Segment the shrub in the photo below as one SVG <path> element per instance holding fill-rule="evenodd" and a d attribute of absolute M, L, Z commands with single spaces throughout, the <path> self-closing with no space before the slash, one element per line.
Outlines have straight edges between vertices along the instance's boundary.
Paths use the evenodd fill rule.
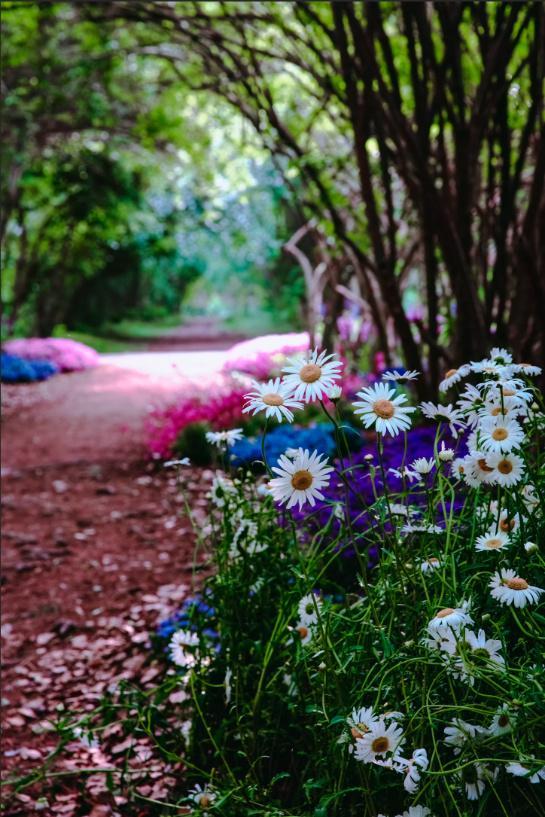
<path fill-rule="evenodd" d="M 217 474 L 210 490 L 210 525 L 194 522 L 216 566 L 198 599 L 187 602 L 178 617 L 161 624 L 156 641 L 169 662 L 165 678 L 153 693 L 124 688 L 105 713 L 112 718 L 121 709 L 127 733 L 150 735 L 165 759 L 186 762 L 187 780 L 171 798 L 172 809 L 187 803 L 217 817 L 295 817 L 431 817 L 526 817 L 544 814 L 539 784 L 545 779 L 545 704 L 542 685 L 545 564 L 539 549 L 545 532 L 544 414 L 542 397 L 525 379 L 538 368 L 513 364 L 506 350 L 495 349 L 490 358 L 449 373 L 442 384 L 443 391 L 471 376 L 455 405 L 420 404 L 423 415 L 435 423 L 432 431 L 409 430 L 414 409 L 405 393 L 384 381 L 361 391 L 354 407 L 376 449 L 329 463 L 326 456 L 300 448 L 281 455 L 266 482 L 250 474 Z M 319 396 L 328 369 L 311 358 L 300 370 L 307 400 Z M 338 451 L 343 444 L 343 417 L 328 411 Z M 355 552 L 350 576 L 337 568 L 347 547 Z M 279 402 L 263 400 L 264 411 Z M 358 501 L 362 526 L 354 515 Z"/>
<path fill-rule="evenodd" d="M 98 365 L 100 359 L 98 353 L 93 349 L 79 342 L 64 338 L 25 338 L 11 340 L 5 343 L 4 347 L 7 352 L 29 361 L 47 361 L 53 364 L 62 372 L 78 371 Z"/>
<path fill-rule="evenodd" d="M 13 383 L 32 382 L 45 380 L 59 372 L 59 367 L 55 364 L 46 360 L 28 360 L 13 354 L 2 353 L 0 359 L 0 378 L 2 382 L 9 383 Z"/>

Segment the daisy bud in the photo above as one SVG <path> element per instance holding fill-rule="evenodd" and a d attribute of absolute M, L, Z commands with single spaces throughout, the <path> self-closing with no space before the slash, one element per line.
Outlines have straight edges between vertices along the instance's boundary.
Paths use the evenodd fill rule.
<path fill-rule="evenodd" d="M 529 541 L 524 544 L 524 548 L 526 552 L 530 554 L 533 553 L 537 552 L 539 549 L 538 545 L 533 542 Z"/>
<path fill-rule="evenodd" d="M 323 661 L 319 664 L 318 669 L 323 672 L 327 669 L 326 665 Z"/>
<path fill-rule="evenodd" d="M 452 461 L 454 457 L 454 453 L 453 449 L 449 448 L 445 448 L 444 443 L 442 441 L 440 450 L 438 453 L 438 457 L 440 461 L 444 462 L 448 462 Z"/>
<path fill-rule="evenodd" d="M 342 389 L 341 387 L 336 385 L 329 391 L 328 396 L 331 401 L 335 403 L 336 402 L 341 398 L 342 394 Z"/>
<path fill-rule="evenodd" d="M 373 460 L 373 455 L 371 454 L 366 454 L 363 459 L 369 462 Z"/>
<path fill-rule="evenodd" d="M 485 613 L 481 616 L 481 620 L 484 622 L 489 621 L 490 619 L 490 615 L 489 613 Z"/>

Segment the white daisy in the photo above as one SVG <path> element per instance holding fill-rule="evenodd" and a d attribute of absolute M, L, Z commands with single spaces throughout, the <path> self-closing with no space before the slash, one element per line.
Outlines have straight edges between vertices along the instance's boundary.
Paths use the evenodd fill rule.
<path fill-rule="evenodd" d="M 320 598 L 313 594 L 307 594 L 298 602 L 298 613 L 301 621 L 312 625 L 318 622 L 319 613 L 321 612 L 322 602 Z"/>
<path fill-rule="evenodd" d="M 511 353 L 503 347 L 493 347 L 490 352 L 489 358 L 493 361 L 502 365 L 508 365 L 512 364 L 513 360 Z"/>
<path fill-rule="evenodd" d="M 510 368 L 494 361 L 490 359 L 485 359 L 475 362 L 471 362 L 469 365 L 471 371 L 478 374 L 482 374 L 485 378 L 489 379 L 495 377 L 500 378 L 510 374 Z"/>
<path fill-rule="evenodd" d="M 514 570 L 508 569 L 503 569 L 495 574 L 489 584 L 491 591 L 491 596 L 497 600 L 502 604 L 509 605 L 513 605 L 518 608 L 522 608 L 528 603 L 533 604 L 537 603 L 541 594 L 545 591 L 541 588 L 530 586 L 524 578 L 517 576 Z"/>
<path fill-rule="evenodd" d="M 495 417 L 487 417 L 482 420 L 479 427 L 479 432 L 480 444 L 485 451 L 493 453 L 497 453 L 508 452 L 520 446 L 524 439 L 524 432 L 522 428 L 515 419 L 503 415 L 499 415 Z"/>
<path fill-rule="evenodd" d="M 201 808 L 205 809 L 214 803 L 217 795 L 208 784 L 203 787 L 201 787 L 198 783 L 194 788 L 189 791 L 187 797 L 194 803 Z"/>
<path fill-rule="evenodd" d="M 456 647 L 456 643 L 452 631 L 445 628 L 440 629 L 428 629 L 426 636 L 423 639 L 423 643 L 428 649 L 444 651 L 451 655 L 455 653 Z"/>
<path fill-rule="evenodd" d="M 428 624 L 428 630 L 435 630 L 444 628 L 448 628 L 457 632 L 463 626 L 473 623 L 473 620 L 467 612 L 467 603 L 465 603 L 459 608 L 444 608 L 438 611 Z"/>
<path fill-rule="evenodd" d="M 471 767 L 466 767 L 463 771 L 461 777 L 463 782 L 466 795 L 469 800 L 474 801 L 480 798 L 484 792 L 486 787 L 486 783 L 495 780 L 499 771 L 490 767 L 485 764 L 476 763 Z"/>
<path fill-rule="evenodd" d="M 410 806 L 409 809 L 404 811 L 399 817 L 431 817 L 431 812 L 429 808 L 425 806 L 419 805 L 414 806 Z"/>
<path fill-rule="evenodd" d="M 303 404 L 293 398 L 291 388 L 285 382 L 281 382 L 280 378 L 271 379 L 266 383 L 261 384 L 256 381 L 251 382 L 254 390 L 245 395 L 246 404 L 242 411 L 255 414 L 264 410 L 266 418 L 275 417 L 280 423 L 284 417 L 290 423 L 295 417 L 290 409 L 303 409 Z"/>
<path fill-rule="evenodd" d="M 388 469 L 388 473 L 390 473 L 394 476 L 399 479 L 407 479 L 411 482 L 419 479 L 419 475 L 412 471 L 408 467 L 404 466 L 401 469 L 391 468 Z"/>
<path fill-rule="evenodd" d="M 501 531 L 494 532 L 491 530 L 477 538 L 475 545 L 476 550 L 480 551 L 495 550 L 500 550 L 505 548 L 509 543 L 509 539 L 508 535 Z"/>
<path fill-rule="evenodd" d="M 540 500 L 536 493 L 536 487 L 531 483 L 527 483 L 529 484 L 524 485 L 521 491 L 524 503 L 529 510 L 533 510 L 539 507 L 540 503 Z"/>
<path fill-rule="evenodd" d="M 436 569 L 440 568 L 442 564 L 439 558 L 435 557 L 430 557 L 422 561 L 420 565 L 420 568 L 423 573 L 435 571 Z"/>
<path fill-rule="evenodd" d="M 503 509 L 500 514 L 498 523 L 496 526 L 496 522 L 498 511 L 498 505 L 496 501 L 490 502 L 490 513 L 492 514 L 494 521 L 490 529 L 494 532 L 500 531 L 509 534 L 517 531 L 520 526 L 520 518 L 518 513 L 510 513 L 508 509 Z"/>
<path fill-rule="evenodd" d="M 502 644 L 500 640 L 487 638 L 484 630 L 480 629 L 477 634 L 470 630 L 465 630 L 463 637 L 464 646 L 469 650 L 472 658 L 482 659 L 488 663 L 494 663 L 500 665 L 505 665 L 504 657 L 499 653 L 502 648 Z"/>
<path fill-rule="evenodd" d="M 527 387 L 523 380 L 517 378 L 505 377 L 500 380 L 492 383 L 487 383 L 479 384 L 478 388 L 482 389 L 486 392 L 487 400 L 491 400 L 503 402 L 507 399 L 515 402 L 520 407 L 525 409 L 527 405 L 533 401 L 534 397 L 534 393 L 532 389 Z"/>
<path fill-rule="evenodd" d="M 354 754 L 355 758 L 365 763 L 374 763 L 381 759 L 383 760 L 387 754 L 395 753 L 403 741 L 403 732 L 401 728 L 394 723 L 386 724 L 384 718 L 380 718 L 361 738 L 357 738 Z"/>
<path fill-rule="evenodd" d="M 433 470 L 435 463 L 433 458 L 426 459 L 425 457 L 421 457 L 416 459 L 411 463 L 410 468 L 414 471 L 420 475 L 424 475 L 429 473 Z"/>
<path fill-rule="evenodd" d="M 536 376 L 542 373 L 542 368 L 533 364 L 525 363 L 515 364 L 512 369 L 517 373 L 521 373 L 527 376 Z"/>
<path fill-rule="evenodd" d="M 319 489 L 327 485 L 330 480 L 330 474 L 333 470 L 316 450 L 311 454 L 299 447 L 297 455 L 292 459 L 288 459 L 284 454 L 278 459 L 278 466 L 273 466 L 272 470 L 279 475 L 269 481 L 269 486 L 275 500 L 281 503 L 287 502 L 288 509 L 298 503 L 300 509 L 307 500 L 313 507 L 316 499 L 324 499 L 323 495 Z"/>
<path fill-rule="evenodd" d="M 314 635 L 314 631 L 312 626 L 310 623 L 303 621 L 299 621 L 295 627 L 295 632 L 302 645 L 307 645 L 312 639 Z"/>
<path fill-rule="evenodd" d="M 464 479 L 467 465 L 464 458 L 459 458 L 454 459 L 451 463 L 450 468 L 450 473 L 454 478 L 459 479 Z"/>
<path fill-rule="evenodd" d="M 445 743 L 453 748 L 454 754 L 458 755 L 466 743 L 474 739 L 485 732 L 481 727 L 474 725 L 454 717 L 451 721 L 451 725 L 444 728 L 445 738 Z"/>
<path fill-rule="evenodd" d="M 472 487 L 478 488 L 480 485 L 492 482 L 492 477 L 494 470 L 489 464 L 485 453 L 480 451 L 470 450 L 469 454 L 464 457 L 464 471 L 463 476 L 466 483 Z"/>
<path fill-rule="evenodd" d="M 314 351 L 292 358 L 282 370 L 285 374 L 284 383 L 293 394 L 295 400 L 301 399 L 307 402 L 326 397 L 340 377 L 341 362 L 337 360 L 333 354 L 327 355 L 326 350 L 319 353 L 316 348 Z"/>
<path fill-rule="evenodd" d="M 498 394 L 494 393 L 485 400 L 477 411 L 477 416 L 480 423 L 483 418 L 489 417 L 493 418 L 504 417 L 514 417 L 518 416 L 520 405 L 511 397 L 500 398 Z"/>
<path fill-rule="evenodd" d="M 458 437 L 458 431 L 465 427 L 465 422 L 461 414 L 460 410 L 454 408 L 452 404 L 446 406 L 435 404 L 431 402 L 424 402 L 420 404 L 420 408 L 425 417 L 440 422 L 444 422 L 448 424 L 450 431 L 454 437 Z"/>
<path fill-rule="evenodd" d="M 527 762 L 524 763 L 518 762 L 506 764 L 506 771 L 510 774 L 514 776 L 527 778 L 530 783 L 536 784 L 543 780 L 545 781 L 545 766 L 536 768 L 536 767 Z M 533 756 L 529 758 L 533 761 Z"/>
<path fill-rule="evenodd" d="M 225 430 L 217 432 L 206 432 L 206 440 L 219 448 L 223 448 L 231 445 L 238 440 L 242 439 L 244 435 L 242 428 L 234 428 L 236 429 Z"/>
<path fill-rule="evenodd" d="M 390 503 L 390 511 L 392 515 L 397 515 L 407 517 L 413 514 L 414 510 L 400 503 Z"/>
<path fill-rule="evenodd" d="M 208 495 L 214 505 L 218 508 L 223 508 L 225 505 L 229 495 L 233 496 L 236 492 L 236 489 L 231 481 L 224 479 L 218 472 L 213 480 L 211 488 Z"/>
<path fill-rule="evenodd" d="M 507 452 L 503 453 L 490 455 L 486 457 L 486 465 L 492 469 L 488 481 L 505 487 L 509 487 L 516 484 L 521 480 L 524 473 L 525 467 L 522 457 L 512 452 Z"/>
<path fill-rule="evenodd" d="M 426 749 L 421 748 L 414 750 L 412 757 L 408 759 L 399 756 L 394 757 L 394 769 L 400 773 L 405 774 L 404 783 L 404 787 L 407 792 L 414 793 L 417 791 L 421 775 L 421 771 L 425 771 L 428 768 L 429 762 Z"/>
<path fill-rule="evenodd" d="M 458 368 L 454 368 L 447 371 L 439 385 L 439 391 L 444 392 L 468 375 L 471 368 L 466 364 Z"/>
<path fill-rule="evenodd" d="M 506 705 L 502 705 L 495 714 L 487 731 L 491 736 L 499 736 L 509 733 L 513 727 L 513 718 L 510 713 L 508 708 Z"/>
<path fill-rule="evenodd" d="M 458 409 L 464 417 L 468 426 L 472 427 L 476 424 L 479 418 L 479 412 L 483 409 L 484 403 L 482 395 L 476 387 L 471 384 L 466 384 L 464 391 L 457 402 Z"/>
<path fill-rule="evenodd" d="M 408 381 L 413 381 L 417 379 L 420 373 L 420 371 L 412 370 L 401 373 L 394 371 L 389 371 L 383 372 L 381 376 L 382 380 L 387 381 L 395 381 L 399 382 Z"/>
<path fill-rule="evenodd" d="M 354 739 L 360 739 L 375 726 L 379 723 L 379 719 L 374 713 L 373 708 L 367 708 L 361 707 L 359 708 L 354 708 L 347 719 L 347 723 L 350 728 L 351 734 Z"/>
<path fill-rule="evenodd" d="M 368 428 L 374 425 L 376 430 L 380 434 L 389 434 L 394 437 L 402 430 L 408 429 L 411 424 L 409 414 L 416 410 L 411 407 L 401 406 L 408 399 L 402 394 L 396 395 L 395 389 L 391 389 L 385 384 L 380 383 L 362 390 L 356 394 L 362 400 L 354 402 L 355 413 L 361 417 L 364 427 Z"/>
<path fill-rule="evenodd" d="M 239 559 L 242 555 L 251 556 L 263 552 L 268 548 L 268 543 L 258 541 L 258 525 L 251 519 L 243 518 L 234 534 L 229 550 L 229 557 L 234 560 Z"/>
<path fill-rule="evenodd" d="M 179 666 L 186 667 L 192 667 L 195 663 L 195 656 L 187 649 L 196 648 L 199 644 L 199 637 L 194 633 L 187 630 L 178 630 L 173 634 L 169 643 L 169 650 L 172 661 Z"/>

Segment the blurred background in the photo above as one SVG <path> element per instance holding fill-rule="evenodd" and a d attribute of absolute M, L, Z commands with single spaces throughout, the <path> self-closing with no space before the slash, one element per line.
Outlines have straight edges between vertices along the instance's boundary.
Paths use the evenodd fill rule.
<path fill-rule="evenodd" d="M 400 364 L 426 372 L 422 388 L 433 392 L 443 371 L 498 344 L 509 344 L 521 358 L 543 358 L 545 293 L 543 241 L 545 150 L 543 135 L 543 8 L 541 4 L 391 4 L 267 2 L 15 2 L 3 2 L 2 337 L 71 337 L 104 352 L 116 352 L 197 320 L 196 335 L 226 331 L 241 336 L 306 329 L 314 341 L 330 346 L 343 331 L 367 347 L 365 365 Z"/>

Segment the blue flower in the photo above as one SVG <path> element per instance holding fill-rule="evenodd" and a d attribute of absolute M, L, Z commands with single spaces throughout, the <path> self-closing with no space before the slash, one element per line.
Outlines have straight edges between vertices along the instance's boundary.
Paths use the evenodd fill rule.
<path fill-rule="evenodd" d="M 55 364 L 45 360 L 26 360 L 15 355 L 4 353 L 0 354 L 0 378 L 2 382 L 10 383 L 33 382 L 44 380 L 59 372 L 59 367 Z"/>

